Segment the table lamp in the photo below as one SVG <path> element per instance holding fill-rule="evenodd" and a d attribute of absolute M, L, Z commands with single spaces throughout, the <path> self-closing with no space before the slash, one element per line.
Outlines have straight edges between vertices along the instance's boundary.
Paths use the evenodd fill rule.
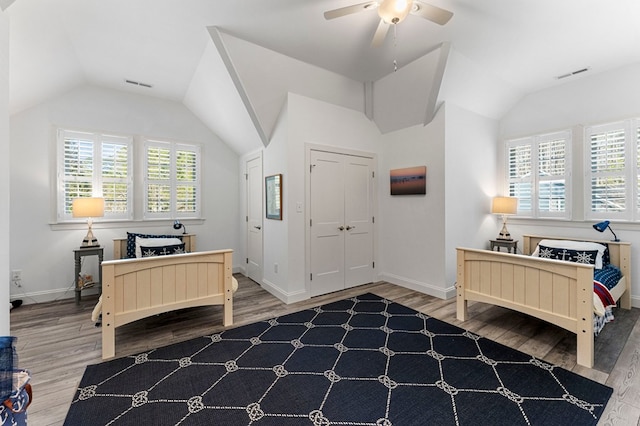
<path fill-rule="evenodd" d="M 495 196 L 492 201 L 491 213 L 496 214 L 502 215 L 502 228 L 497 239 L 502 240 L 512 241 L 510 234 L 507 229 L 506 225 L 507 221 L 507 216 L 512 215 L 517 213 L 517 207 L 518 199 L 514 197 Z"/>
<path fill-rule="evenodd" d="M 95 217 L 104 217 L 104 198 L 91 197 L 75 198 L 72 203 L 72 217 L 87 218 L 88 226 L 88 231 L 82 242 L 81 248 L 99 247 L 99 244 L 92 231 L 92 219 Z"/>
<path fill-rule="evenodd" d="M 607 229 L 609 229 L 613 235 L 614 236 L 614 240 L 612 241 L 616 242 L 620 241 L 615 233 L 610 226 L 610 221 L 606 220 L 604 221 L 603 221 L 593 225 L 593 228 L 599 232 L 603 232 Z"/>

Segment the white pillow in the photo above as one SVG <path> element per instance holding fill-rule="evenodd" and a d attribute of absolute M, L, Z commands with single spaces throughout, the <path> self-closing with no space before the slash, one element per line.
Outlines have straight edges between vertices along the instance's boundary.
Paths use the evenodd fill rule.
<path fill-rule="evenodd" d="M 596 257 L 595 269 L 602 269 L 603 265 L 603 254 L 607 247 L 599 243 L 582 241 L 566 240 L 562 240 L 542 239 L 539 243 L 532 255 L 536 257 L 539 256 L 539 247 L 540 245 L 552 248 L 564 248 L 574 250 L 584 250 L 593 251 L 597 249 L 598 253 Z"/>
<path fill-rule="evenodd" d="M 142 258 L 141 246 L 148 247 L 158 247 L 172 245 L 181 244 L 182 240 L 176 237 L 172 238 L 142 238 L 136 236 L 135 241 L 135 250 L 136 258 Z"/>

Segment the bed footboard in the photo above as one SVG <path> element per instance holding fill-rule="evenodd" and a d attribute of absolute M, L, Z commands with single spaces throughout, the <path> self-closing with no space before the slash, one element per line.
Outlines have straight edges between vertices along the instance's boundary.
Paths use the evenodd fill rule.
<path fill-rule="evenodd" d="M 115 329 L 125 324 L 154 315 L 183 308 L 210 305 L 223 305 L 223 324 L 228 326 L 233 324 L 232 249 L 146 258 L 106 261 L 102 263 L 103 284 L 102 289 L 102 335 L 103 359 L 115 357 Z"/>
<path fill-rule="evenodd" d="M 527 256 L 481 250 L 457 248 L 457 318 L 464 322 L 467 318 L 467 301 L 477 301 L 505 307 L 536 317 L 576 333 L 577 337 L 577 363 L 592 368 L 594 360 L 593 317 L 593 267 L 589 265 L 537 258 Z"/>

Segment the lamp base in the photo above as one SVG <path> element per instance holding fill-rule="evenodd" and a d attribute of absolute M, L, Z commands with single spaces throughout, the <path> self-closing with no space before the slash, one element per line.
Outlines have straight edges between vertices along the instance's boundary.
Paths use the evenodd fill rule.
<path fill-rule="evenodd" d="M 97 247 L 100 245 L 99 244 L 92 232 L 91 225 L 90 223 L 87 235 L 84 238 L 82 243 L 80 247 L 85 248 Z"/>
<path fill-rule="evenodd" d="M 507 229 L 506 224 L 506 217 L 503 216 L 503 225 L 501 230 L 497 238 L 495 239 L 499 240 L 508 241 L 513 241 L 513 239 Z"/>
<path fill-rule="evenodd" d="M 91 239 L 93 240 L 88 240 L 85 238 L 82 243 L 80 247 L 83 248 L 99 247 L 99 244 L 96 238 Z"/>

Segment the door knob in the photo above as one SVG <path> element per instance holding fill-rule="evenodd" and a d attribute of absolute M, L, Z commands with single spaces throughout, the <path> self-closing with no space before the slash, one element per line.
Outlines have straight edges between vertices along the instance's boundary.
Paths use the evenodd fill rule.
<path fill-rule="evenodd" d="M 355 226 L 347 226 L 346 229 L 347 230 L 355 229 Z"/>
<path fill-rule="evenodd" d="M 344 226 L 342 226 L 338 227 L 339 230 L 342 231 L 345 229 Z"/>
<path fill-rule="evenodd" d="M 261 229 L 261 226 L 255 226 L 253 227 L 259 230 Z"/>

